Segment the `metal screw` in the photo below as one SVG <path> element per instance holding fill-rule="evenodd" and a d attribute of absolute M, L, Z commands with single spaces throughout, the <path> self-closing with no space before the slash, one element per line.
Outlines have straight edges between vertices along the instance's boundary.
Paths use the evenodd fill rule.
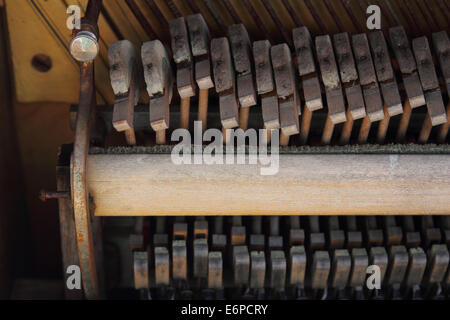
<path fill-rule="evenodd" d="M 51 191 L 41 190 L 40 193 L 40 197 L 39 195 L 40 200 L 44 202 L 49 199 L 53 199 L 68 198 L 70 197 L 70 195 L 68 191 Z"/>
<path fill-rule="evenodd" d="M 70 53 L 74 59 L 80 62 L 89 62 L 94 60 L 97 55 L 99 51 L 99 47 L 98 42 L 96 37 L 93 32 L 83 30 L 78 33 L 71 41 L 69 45 Z"/>

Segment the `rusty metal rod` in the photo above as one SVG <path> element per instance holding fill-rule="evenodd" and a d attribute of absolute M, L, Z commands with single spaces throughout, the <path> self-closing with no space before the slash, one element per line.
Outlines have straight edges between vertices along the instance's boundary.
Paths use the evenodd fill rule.
<path fill-rule="evenodd" d="M 90 23 L 97 24 L 98 19 L 101 11 L 102 5 L 102 0 L 90 0 L 87 5 L 86 11 L 84 19 Z"/>
<path fill-rule="evenodd" d="M 96 99 L 94 68 L 94 62 L 84 62 L 80 64 L 80 86 L 79 105 L 77 117 L 73 151 L 71 163 L 71 186 L 78 253 L 81 271 L 84 294 L 87 299 L 98 299 L 103 297 L 103 291 L 100 287 L 97 270 L 97 262 L 94 245 L 93 230 L 91 223 L 92 217 L 89 211 L 89 196 L 87 188 L 87 166 L 86 162 L 90 143 L 90 128 L 94 119 Z M 102 4 L 102 0 L 90 0 L 88 4 L 84 20 L 93 30 L 98 30 L 97 22 L 100 12 Z"/>
<path fill-rule="evenodd" d="M 80 88 L 79 108 L 77 118 L 74 144 L 74 148 L 71 165 L 72 169 L 72 195 L 79 257 L 82 276 L 83 287 L 86 298 L 91 299 L 96 299 L 100 298 L 100 290 L 98 281 L 96 261 L 91 221 L 91 216 L 89 212 L 89 204 L 86 180 L 86 161 L 89 148 L 89 137 L 90 125 L 94 109 L 93 104 L 95 99 L 94 78 L 94 65 L 92 61 L 81 65 Z"/>
<path fill-rule="evenodd" d="M 70 192 L 68 191 L 53 191 L 41 190 L 40 193 L 39 197 L 42 202 L 46 202 L 46 200 L 53 199 L 59 199 L 70 198 Z"/>

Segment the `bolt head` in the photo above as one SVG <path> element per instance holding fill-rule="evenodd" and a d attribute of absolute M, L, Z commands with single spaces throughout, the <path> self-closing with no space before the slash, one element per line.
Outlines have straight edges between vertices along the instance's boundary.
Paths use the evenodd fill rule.
<path fill-rule="evenodd" d="M 72 57 L 76 60 L 80 62 L 88 62 L 93 61 L 98 54 L 99 50 L 99 46 L 97 40 L 95 36 L 92 32 L 86 31 L 81 31 L 74 37 L 70 43 L 69 47 Z"/>

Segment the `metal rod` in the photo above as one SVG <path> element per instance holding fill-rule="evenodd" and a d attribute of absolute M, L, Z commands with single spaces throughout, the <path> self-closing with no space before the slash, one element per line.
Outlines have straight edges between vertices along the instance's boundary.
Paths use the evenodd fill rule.
<path fill-rule="evenodd" d="M 76 128 L 74 142 L 74 147 L 71 162 L 71 186 L 78 254 L 80 266 L 82 273 L 82 281 L 85 297 L 88 299 L 100 299 L 103 295 L 103 291 L 100 287 L 97 271 L 97 262 L 94 245 L 93 230 L 91 223 L 92 217 L 90 213 L 89 196 L 87 188 L 87 155 L 89 150 L 90 132 L 91 125 L 94 118 L 96 101 L 95 81 L 94 72 L 94 62 L 84 62 L 80 64 L 80 86 L 79 105 L 76 123 Z M 90 0 L 88 4 L 84 20 L 88 24 L 95 30 L 98 30 L 97 23 L 102 5 L 102 0 Z"/>
<path fill-rule="evenodd" d="M 96 24 L 98 20 L 101 11 L 102 5 L 102 0 L 90 0 L 87 5 L 86 11 L 84 19 L 88 21 L 88 22 Z"/>
<path fill-rule="evenodd" d="M 91 216 L 89 210 L 89 200 L 86 182 L 86 161 L 89 148 L 89 135 L 91 120 L 94 109 L 93 104 L 95 99 L 94 72 L 94 66 L 93 62 L 81 63 L 80 84 L 80 90 L 79 107 L 77 116 L 73 155 L 71 164 L 72 170 L 72 194 L 78 250 L 84 292 L 87 299 L 96 299 L 100 298 L 100 290 L 98 281 L 96 260 L 91 222 Z"/>
<path fill-rule="evenodd" d="M 40 195 L 39 197 L 42 202 L 46 202 L 46 200 L 53 199 L 61 199 L 70 198 L 70 194 L 69 191 L 52 191 L 42 190 L 40 191 Z"/>

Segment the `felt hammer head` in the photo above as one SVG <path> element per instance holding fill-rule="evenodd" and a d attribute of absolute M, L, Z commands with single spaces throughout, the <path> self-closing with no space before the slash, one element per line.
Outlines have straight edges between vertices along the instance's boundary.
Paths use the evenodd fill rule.
<path fill-rule="evenodd" d="M 205 20 L 201 14 L 195 14 L 187 17 L 186 21 L 188 27 L 191 47 L 193 56 L 196 57 L 209 54 L 209 49 L 210 35 L 208 27 Z"/>
<path fill-rule="evenodd" d="M 153 41 L 145 42 L 142 46 L 141 52 L 143 67 L 144 65 L 144 76 L 149 96 L 151 97 L 158 94 L 162 95 L 165 90 L 169 90 L 169 102 L 171 101 L 173 84 L 173 77 L 170 64 L 170 61 L 165 48 L 159 40 L 155 40 Z M 169 85 L 165 88 L 166 83 Z"/>
<path fill-rule="evenodd" d="M 111 84 L 113 91 L 115 95 L 120 95 L 128 93 L 130 85 L 132 74 L 133 69 L 137 64 L 137 54 L 136 50 L 134 46 L 130 41 L 126 40 L 123 40 L 112 43 L 109 47 L 108 50 L 108 56 L 110 67 L 110 76 Z M 137 89 L 139 88 L 139 85 L 136 85 Z"/>

